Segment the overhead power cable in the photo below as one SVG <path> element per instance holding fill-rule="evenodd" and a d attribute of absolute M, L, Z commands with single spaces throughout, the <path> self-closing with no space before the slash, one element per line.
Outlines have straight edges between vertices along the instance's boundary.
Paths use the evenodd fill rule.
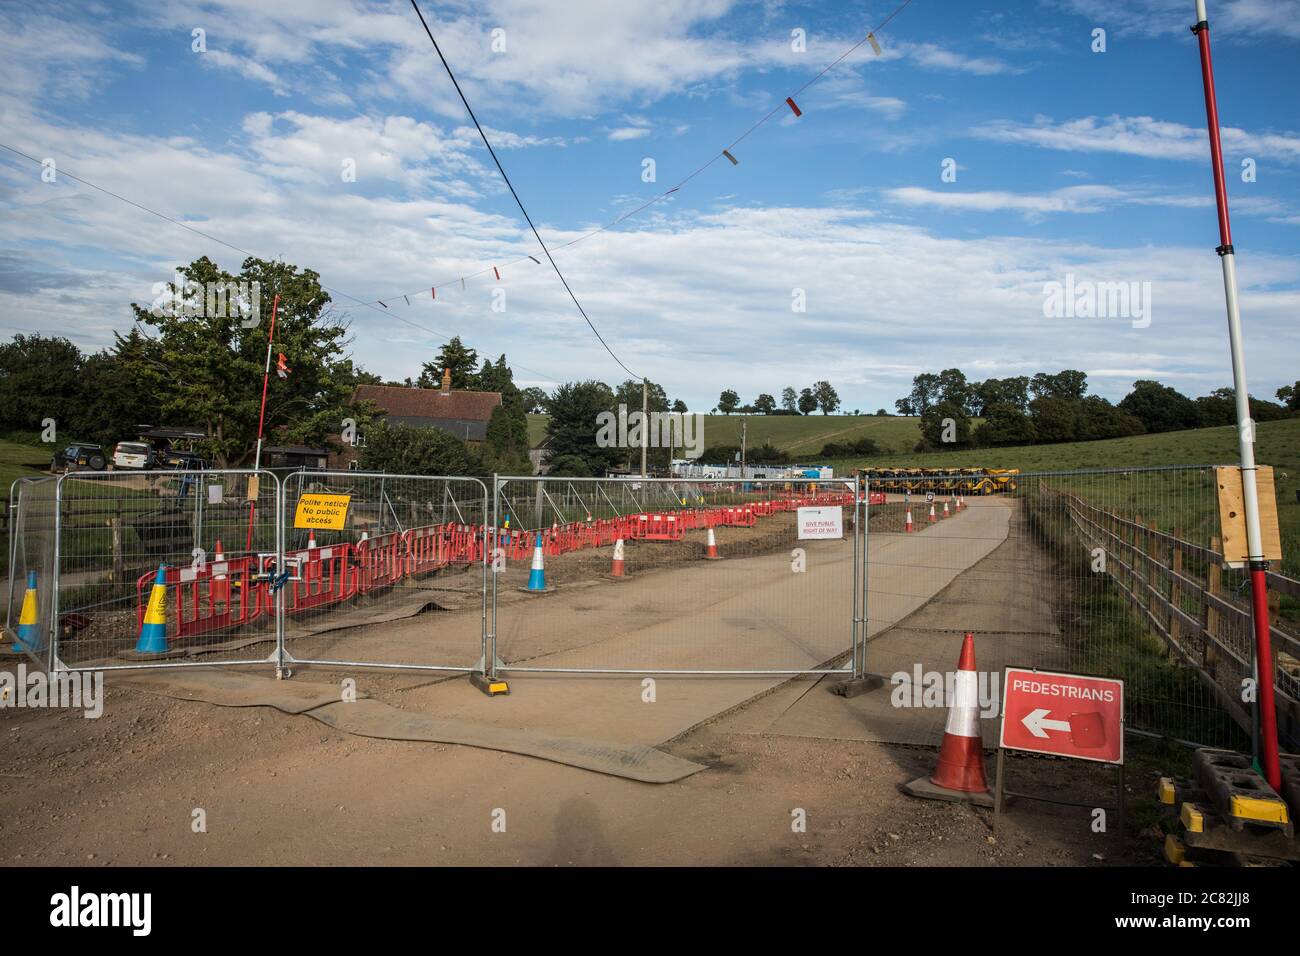
<path fill-rule="evenodd" d="M 635 379 L 644 378 L 635 373 L 616 355 L 589 317 L 558 266 L 503 167 L 425 19 L 416 0 L 411 0 L 412 5 L 442 64 L 494 162 L 502 178 L 552 267 L 580 313 L 593 333 L 616 363 Z"/>

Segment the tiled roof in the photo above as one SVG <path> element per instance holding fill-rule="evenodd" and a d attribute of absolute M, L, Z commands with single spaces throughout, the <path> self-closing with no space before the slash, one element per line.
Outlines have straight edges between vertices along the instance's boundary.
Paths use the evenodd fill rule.
<path fill-rule="evenodd" d="M 502 398 L 499 392 L 451 390 L 447 395 L 437 389 L 411 388 L 399 386 L 360 385 L 355 388 L 353 402 L 370 401 L 393 418 L 443 419 L 487 422 L 494 408 L 501 404 Z"/>

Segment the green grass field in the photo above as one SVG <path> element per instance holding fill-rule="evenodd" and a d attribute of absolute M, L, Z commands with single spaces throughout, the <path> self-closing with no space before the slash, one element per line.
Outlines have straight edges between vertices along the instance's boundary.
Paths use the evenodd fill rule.
<path fill-rule="evenodd" d="M 3 493 L 7 496 L 10 484 L 17 478 L 35 476 L 43 474 L 42 467 L 47 466 L 52 453 L 44 448 L 7 441 L 0 441 L 0 483 L 2 483 Z"/>

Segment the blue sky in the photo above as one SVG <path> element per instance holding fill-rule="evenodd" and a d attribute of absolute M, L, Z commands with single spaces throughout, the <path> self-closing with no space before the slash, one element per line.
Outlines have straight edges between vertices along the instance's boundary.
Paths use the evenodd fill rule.
<path fill-rule="evenodd" d="M 1195 396 L 1230 381 L 1204 115 L 1191 0 L 1021 0 L 1002 4 L 915 0 L 880 33 L 881 56 L 864 46 L 797 97 L 802 118 L 783 108 L 735 149 L 740 165 L 717 161 L 662 204 L 555 254 L 577 294 L 621 360 L 702 411 L 726 388 L 746 399 L 828 378 L 850 409 L 891 408 L 917 372 L 959 366 L 973 379 L 1081 367 L 1097 392 L 1118 400 L 1137 377 L 1156 377 Z M 183 0 L 166 4 L 21 2 L 0 5 L 0 141 L 253 251 L 317 269 L 327 285 L 388 310 L 336 298 L 336 314 L 352 323 L 354 358 L 389 378 L 412 376 L 450 333 L 492 356 L 505 351 L 524 384 L 627 377 L 602 350 L 547 267 L 525 261 L 428 298 L 428 286 L 540 253 L 468 121 L 407 0 Z M 421 6 L 547 243 L 558 246 L 657 194 L 699 167 L 883 19 L 898 4 L 627 0 L 617 3 L 484 0 Z M 1263 396 L 1296 379 L 1300 291 L 1300 2 L 1213 0 L 1209 4 L 1253 393 Z M 102 347 L 176 265 L 204 253 L 234 269 L 239 255 L 65 179 L 45 184 L 37 167 L 0 150 L 0 332 L 62 333 L 88 348 Z M 1122 318 L 1045 318 L 1044 283 L 1077 281 L 1150 283 L 1150 325 Z M 940 179 L 944 159 L 956 161 L 956 182 Z M 1241 160 L 1254 160 L 1256 181 L 1242 182 Z M 506 290 L 505 312 L 491 311 L 496 287 Z M 657 182 L 642 182 L 644 160 L 654 160 Z M 806 295 L 806 312 L 791 311 L 794 289 Z M 1092 52 L 1096 28 L 1105 30 L 1106 52 Z M 355 162 L 355 183 L 340 176 L 343 161 Z M 193 51 L 193 30 L 203 29 L 206 51 Z M 806 50 L 793 50 L 793 30 L 805 31 Z M 493 51 L 493 30 L 504 30 L 505 50 Z"/>

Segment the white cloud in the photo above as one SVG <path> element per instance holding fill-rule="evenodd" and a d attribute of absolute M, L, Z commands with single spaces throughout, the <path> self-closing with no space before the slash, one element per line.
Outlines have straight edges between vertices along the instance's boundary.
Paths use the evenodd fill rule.
<path fill-rule="evenodd" d="M 288 96 L 288 91 L 284 84 L 274 71 L 250 58 L 220 50 L 211 49 L 200 55 L 200 62 L 205 65 L 233 71 L 248 79 L 266 84 L 279 96 Z"/>
<path fill-rule="evenodd" d="M 971 130 L 972 135 L 980 138 L 1072 152 L 1118 153 L 1156 159 L 1209 160 L 1208 140 L 1204 129 L 1144 116 L 1130 117 L 1112 115 L 1107 117 L 1090 116 L 1058 123 L 1049 117 L 1038 116 L 1029 124 L 1008 120 L 995 121 Z M 1252 133 L 1235 127 L 1222 127 L 1221 137 L 1225 151 L 1238 157 L 1271 158 L 1286 163 L 1300 162 L 1300 136 L 1274 133 Z"/>
<path fill-rule="evenodd" d="M 643 138 L 649 136 L 652 131 L 646 127 L 620 127 L 609 132 L 608 139 L 612 141 L 628 141 Z"/>
<path fill-rule="evenodd" d="M 1052 213 L 1089 214 L 1102 212 L 1114 206 L 1124 204 L 1189 208 L 1199 208 L 1212 205 L 1211 197 L 1202 195 L 1193 196 L 1126 189 L 1103 185 L 1084 185 L 1036 193 L 988 190 L 980 191 L 936 190 L 918 187 L 907 187 L 884 190 L 884 194 L 888 199 L 904 205 L 979 212 L 1018 212 L 1033 220 Z"/>

